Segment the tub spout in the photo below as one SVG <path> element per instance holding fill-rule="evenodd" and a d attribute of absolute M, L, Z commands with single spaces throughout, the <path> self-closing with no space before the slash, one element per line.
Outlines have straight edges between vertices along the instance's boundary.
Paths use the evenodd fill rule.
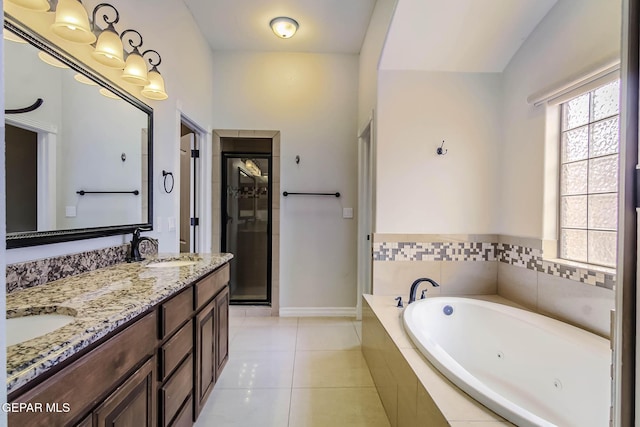
<path fill-rule="evenodd" d="M 429 278 L 419 278 L 412 283 L 410 290 L 410 295 L 409 299 L 408 304 L 410 304 L 416 300 L 416 296 L 418 287 L 420 283 L 425 282 L 429 282 L 434 287 L 439 287 L 439 284 L 433 280 Z"/>

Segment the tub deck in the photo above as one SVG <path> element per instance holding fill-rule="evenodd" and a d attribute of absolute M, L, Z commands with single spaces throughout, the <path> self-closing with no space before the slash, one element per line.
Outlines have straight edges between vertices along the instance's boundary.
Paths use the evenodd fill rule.
<path fill-rule="evenodd" d="M 388 296 L 363 295 L 363 326 L 362 349 L 384 406 L 392 426 L 419 426 L 486 427 L 502 427 L 514 425 L 469 396 L 440 373 L 420 352 L 405 331 L 402 318 L 402 310 L 395 307 L 393 298 Z M 470 297 L 522 308 L 511 301 L 497 295 L 469 296 Z"/>

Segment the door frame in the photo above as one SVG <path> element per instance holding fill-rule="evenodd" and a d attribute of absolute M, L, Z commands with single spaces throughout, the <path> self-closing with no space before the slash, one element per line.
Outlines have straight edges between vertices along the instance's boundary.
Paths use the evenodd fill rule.
<path fill-rule="evenodd" d="M 178 107 L 177 112 L 177 150 L 180 151 L 181 127 L 183 123 L 193 131 L 195 136 L 194 143 L 200 153 L 199 157 L 194 160 L 195 170 L 191 175 L 192 184 L 191 189 L 191 209 L 195 208 L 192 213 L 194 217 L 199 218 L 199 224 L 191 234 L 195 239 L 191 246 L 192 252 L 207 253 L 212 253 L 211 234 L 212 217 L 211 204 L 206 202 L 210 197 L 212 189 L 211 181 L 212 173 L 211 154 L 212 150 L 211 133 L 201 126 Z M 178 196 L 174 210 L 177 219 L 176 223 L 180 224 L 180 199 Z M 180 231 L 176 229 L 176 244 L 179 249 Z M 177 156 L 176 170 L 180 170 L 179 156 Z"/>
<path fill-rule="evenodd" d="M 272 266 L 273 256 L 273 157 L 272 153 L 232 152 L 223 152 L 221 154 L 221 174 L 220 221 L 221 253 L 227 250 L 226 222 L 227 204 L 227 160 L 231 158 L 239 158 L 247 157 L 251 158 L 268 159 L 268 181 L 267 185 L 268 193 L 267 205 L 268 209 L 267 234 L 267 296 L 266 300 L 234 300 L 230 294 L 230 302 L 234 305 L 266 305 L 271 306 L 273 298 Z"/>
<path fill-rule="evenodd" d="M 362 315 L 362 293 L 373 293 L 373 266 L 372 253 L 375 218 L 375 171 L 374 114 L 373 110 L 368 120 L 358 134 L 358 209 L 357 278 L 356 313 L 356 318 L 361 321 Z"/>

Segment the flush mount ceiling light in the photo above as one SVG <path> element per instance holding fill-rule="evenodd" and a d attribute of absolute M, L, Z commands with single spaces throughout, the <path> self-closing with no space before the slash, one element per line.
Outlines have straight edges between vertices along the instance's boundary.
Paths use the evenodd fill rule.
<path fill-rule="evenodd" d="M 297 31 L 299 26 L 298 22 L 291 18 L 287 17 L 278 17 L 270 20 L 270 26 L 274 33 L 279 37 L 284 39 L 291 38 Z"/>

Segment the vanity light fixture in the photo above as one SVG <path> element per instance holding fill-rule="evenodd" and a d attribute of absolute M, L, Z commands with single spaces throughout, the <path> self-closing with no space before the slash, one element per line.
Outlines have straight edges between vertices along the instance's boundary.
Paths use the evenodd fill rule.
<path fill-rule="evenodd" d="M 21 7 L 35 11 L 45 12 L 49 10 L 50 6 L 49 1 L 45 0 L 8 0 L 9 2 Z"/>
<path fill-rule="evenodd" d="M 157 62 L 153 62 L 153 58 L 149 58 L 148 61 L 151 64 L 152 68 L 147 74 L 149 82 L 141 91 L 141 95 L 152 100 L 163 100 L 168 98 L 165 88 L 164 80 L 157 67 L 161 62 L 161 58 L 158 52 L 154 50 L 147 50 L 142 55 L 143 57 L 150 53 L 155 53 L 158 58 Z"/>
<path fill-rule="evenodd" d="M 135 85 L 144 86 L 149 84 L 148 73 L 146 62 L 138 49 L 143 43 L 142 37 L 140 33 L 130 29 L 123 32 L 120 38 L 124 41 L 125 36 L 129 33 L 133 33 L 137 35 L 140 41 L 136 44 L 132 38 L 128 38 L 128 43 L 134 49 L 129 53 L 127 55 L 123 72 L 121 77 L 126 81 Z"/>
<path fill-rule="evenodd" d="M 60 37 L 68 41 L 81 44 L 90 44 L 96 42 L 96 37 L 92 30 L 89 20 L 87 12 L 82 4 L 79 0 L 58 0 L 55 10 L 55 21 L 51 26 L 51 30 Z"/>
<path fill-rule="evenodd" d="M 90 79 L 84 75 L 79 73 L 77 73 L 74 75 L 74 79 L 79 82 L 88 85 L 95 86 L 99 85 L 96 82 Z"/>
<path fill-rule="evenodd" d="M 25 44 L 28 42 L 25 40 L 13 33 L 4 28 L 3 31 L 3 39 L 18 43 Z"/>
<path fill-rule="evenodd" d="M 270 26 L 273 32 L 279 37 L 285 39 L 291 38 L 295 34 L 299 27 L 298 22 L 291 18 L 287 17 L 276 17 L 270 21 Z"/>
<path fill-rule="evenodd" d="M 130 29 L 124 31 L 119 35 L 114 25 L 118 23 L 120 18 L 118 10 L 112 5 L 108 3 L 100 3 L 93 10 L 90 18 L 81 0 L 7 0 L 35 11 L 50 11 L 55 12 L 55 20 L 51 27 L 52 32 L 67 41 L 82 44 L 89 44 L 95 48 L 91 55 L 97 62 L 110 68 L 123 69 L 121 78 L 128 83 L 143 87 L 140 94 L 147 98 L 155 100 L 163 100 L 168 98 L 165 88 L 165 82 L 157 68 L 161 61 L 160 55 L 154 50 L 147 50 L 140 54 L 139 48 L 143 45 L 142 36 L 138 31 Z M 98 26 L 96 21 L 99 13 L 104 8 L 108 8 L 113 12 L 108 15 L 104 13 L 100 16 L 106 25 L 105 29 Z M 147 60 L 152 67 L 149 71 L 145 58 L 148 53 L 155 53 L 158 58 L 156 63 L 152 58 Z M 125 40 L 133 50 L 129 52 L 122 47 Z M 133 34 L 137 35 L 137 39 L 131 38 Z"/>
<path fill-rule="evenodd" d="M 108 98 L 114 99 L 116 100 L 120 100 L 121 98 L 112 92 L 105 88 L 100 88 L 99 91 L 99 93 Z"/>
<path fill-rule="evenodd" d="M 44 62 L 52 66 L 59 68 L 69 68 L 68 66 L 59 60 L 47 53 L 43 51 L 38 52 L 38 57 Z"/>

